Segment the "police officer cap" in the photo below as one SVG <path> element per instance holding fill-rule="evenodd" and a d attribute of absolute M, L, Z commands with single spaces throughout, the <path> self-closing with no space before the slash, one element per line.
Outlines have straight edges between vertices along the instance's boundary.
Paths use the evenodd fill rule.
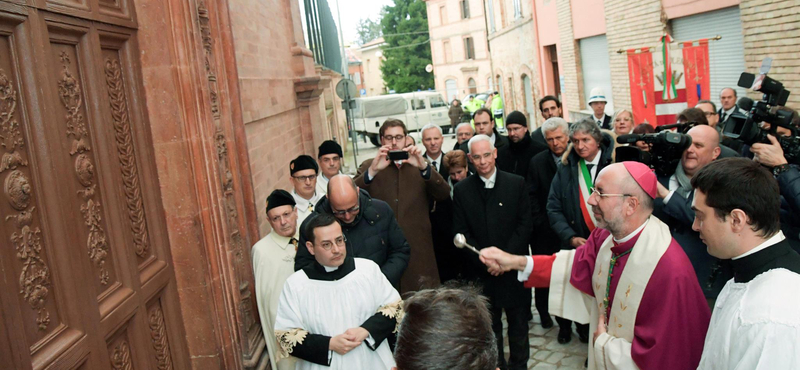
<path fill-rule="evenodd" d="M 527 122 L 526 118 L 524 114 L 518 111 L 514 111 L 510 113 L 509 113 L 507 117 L 506 118 L 506 124 L 507 126 L 513 124 L 515 124 L 527 127 Z"/>
<path fill-rule="evenodd" d="M 299 171 L 311 169 L 318 173 L 318 166 L 315 160 L 311 157 L 307 155 L 301 155 L 290 162 L 290 172 L 292 175 Z"/>
<path fill-rule="evenodd" d="M 336 141 L 330 140 L 326 140 L 319 146 L 318 151 L 318 159 L 324 155 L 331 154 L 338 154 L 339 157 L 343 157 L 343 152 L 341 147 Z"/>
<path fill-rule="evenodd" d="M 287 205 L 294 207 L 296 203 L 294 199 L 290 193 L 282 189 L 276 189 L 267 197 L 266 206 L 266 210 L 268 213 L 271 209 L 282 206 Z"/>

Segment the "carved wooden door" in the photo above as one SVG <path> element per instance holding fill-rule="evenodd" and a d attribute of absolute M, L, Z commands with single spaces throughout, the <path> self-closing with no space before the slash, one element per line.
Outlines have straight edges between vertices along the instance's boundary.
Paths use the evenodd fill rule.
<path fill-rule="evenodd" d="M 161 202 L 149 128 L 144 112 L 133 0 L 0 0 L 0 198 L 0 356 L 2 369 L 169 369 L 186 367 L 186 349 Z"/>

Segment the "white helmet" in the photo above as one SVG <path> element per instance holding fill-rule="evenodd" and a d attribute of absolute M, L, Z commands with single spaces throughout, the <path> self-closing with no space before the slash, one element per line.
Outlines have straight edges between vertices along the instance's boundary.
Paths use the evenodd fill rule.
<path fill-rule="evenodd" d="M 607 100 L 605 95 L 603 89 L 599 87 L 594 87 L 591 91 L 589 100 L 587 104 L 590 104 L 594 102 L 603 102 L 607 103 Z"/>

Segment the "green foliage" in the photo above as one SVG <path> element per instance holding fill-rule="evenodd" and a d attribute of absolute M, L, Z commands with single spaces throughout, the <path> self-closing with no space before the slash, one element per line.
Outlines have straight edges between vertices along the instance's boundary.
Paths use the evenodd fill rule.
<path fill-rule="evenodd" d="M 381 21 L 382 31 L 386 43 L 383 48 L 383 55 L 385 59 L 381 66 L 384 81 L 387 87 L 399 93 L 409 92 L 434 88 L 434 81 L 433 74 L 425 71 L 425 67 L 432 63 L 428 29 L 426 2 L 419 0 L 394 0 L 394 6 L 386 6 L 383 10 L 385 14 Z"/>
<path fill-rule="evenodd" d="M 357 45 L 363 45 L 380 37 L 381 35 L 381 23 L 372 20 L 368 18 L 360 20 L 357 27 L 357 31 L 358 37 L 356 41 Z"/>

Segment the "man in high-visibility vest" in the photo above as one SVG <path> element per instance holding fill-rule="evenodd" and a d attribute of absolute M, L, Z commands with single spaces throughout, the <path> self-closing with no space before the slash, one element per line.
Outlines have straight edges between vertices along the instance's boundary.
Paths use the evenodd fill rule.
<path fill-rule="evenodd" d="M 471 118 L 470 123 L 474 129 L 474 121 L 472 117 L 477 110 L 483 107 L 485 103 L 483 100 L 479 99 L 474 95 L 470 95 L 468 103 L 464 105 L 466 109 L 470 114 Z"/>
<path fill-rule="evenodd" d="M 491 96 L 491 110 L 494 116 L 495 123 L 499 131 L 505 131 L 504 123 L 503 119 L 504 113 L 504 106 L 502 98 L 498 92 L 494 91 Z"/>

